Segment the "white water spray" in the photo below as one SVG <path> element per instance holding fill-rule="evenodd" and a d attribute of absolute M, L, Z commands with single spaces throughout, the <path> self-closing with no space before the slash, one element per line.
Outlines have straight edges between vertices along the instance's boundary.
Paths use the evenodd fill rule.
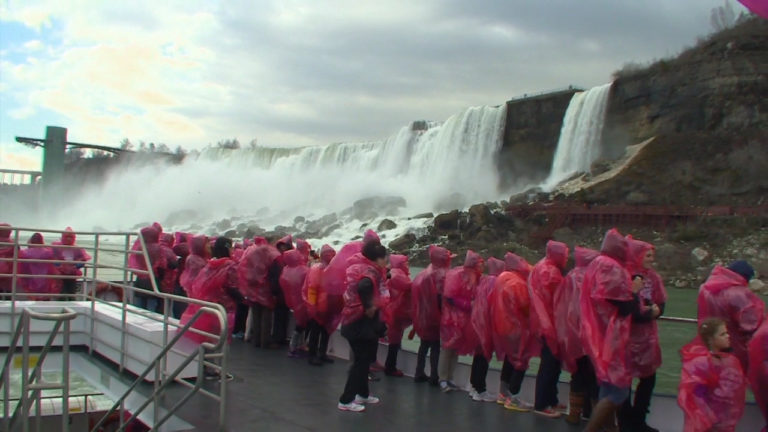
<path fill-rule="evenodd" d="M 566 111 L 550 174 L 541 187 L 546 191 L 551 191 L 561 182 L 569 178 L 575 174 L 589 171 L 593 162 L 600 156 L 601 140 L 608 100 L 612 83 L 594 87 L 588 91 L 575 93 L 572 98 Z"/>

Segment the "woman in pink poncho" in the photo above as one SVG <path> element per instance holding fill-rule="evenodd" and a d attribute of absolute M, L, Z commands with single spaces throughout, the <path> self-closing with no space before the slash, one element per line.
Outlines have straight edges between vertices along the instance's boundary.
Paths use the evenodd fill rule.
<path fill-rule="evenodd" d="M 327 350 L 330 332 L 326 328 L 336 329 L 340 320 L 340 308 L 338 314 L 329 314 L 328 296 L 323 287 L 323 277 L 324 271 L 337 253 L 331 246 L 324 244 L 320 250 L 320 262 L 315 264 L 310 268 L 302 288 L 302 298 L 306 306 L 310 319 L 308 325 L 309 329 L 308 346 L 308 362 L 314 366 L 320 366 L 334 361 L 327 356 Z"/>
<path fill-rule="evenodd" d="M 445 281 L 445 277 L 450 267 L 453 256 L 449 250 L 432 244 L 428 249 L 431 264 L 415 278 L 412 284 L 412 312 L 413 330 L 408 337 L 412 337 L 414 332 L 419 336 L 420 342 L 414 379 L 418 383 L 429 381 L 432 386 L 439 386 L 438 367 L 438 362 L 440 354 L 440 327 L 441 317 L 440 304 Z M 426 358 L 429 353 L 431 370 L 429 378 L 425 372 Z"/>
<path fill-rule="evenodd" d="M 146 246 L 146 253 L 149 259 L 158 289 L 160 286 L 164 270 L 168 265 L 167 261 L 168 257 L 159 243 L 161 232 L 155 225 L 142 228 L 140 234 Z M 154 291 L 148 274 L 140 273 L 137 272 L 134 284 L 137 289 L 134 293 L 134 298 L 133 302 L 135 306 L 155 312 L 159 312 L 162 304 L 157 297 L 141 293 L 141 290 L 148 291 Z M 143 254 L 131 254 L 128 259 L 129 269 L 144 271 L 148 270 L 146 261 Z M 141 251 L 141 244 L 138 239 L 134 244 L 132 250 L 137 251 Z"/>
<path fill-rule="evenodd" d="M 497 277 L 490 301 L 490 309 L 494 346 L 497 358 L 503 361 L 499 397 L 499 403 L 503 403 L 506 409 L 519 412 L 529 412 L 533 406 L 520 398 L 521 386 L 531 358 L 538 355 L 540 351 L 540 343 L 532 334 L 530 326 L 531 304 L 527 281 L 531 268 L 530 264 L 523 258 L 509 251 L 505 256 L 505 271 Z"/>
<path fill-rule="evenodd" d="M 482 276 L 473 302 L 470 321 L 478 344 L 475 351 L 471 368 L 470 383 L 472 387 L 470 395 L 474 401 L 485 402 L 496 402 L 496 396 L 488 392 L 486 383 L 489 364 L 493 350 L 493 344 L 490 320 L 490 308 L 489 299 L 491 295 L 497 278 L 504 270 L 505 262 L 491 256 L 487 261 L 488 275 Z"/>
<path fill-rule="evenodd" d="M 448 392 L 459 389 L 453 381 L 454 370 L 457 364 L 459 355 L 473 354 L 477 346 L 477 337 L 471 324 L 471 309 L 473 300 L 484 269 L 484 262 L 480 255 L 469 249 L 464 262 L 464 265 L 450 270 L 446 275 L 442 307 L 440 335 L 442 344 L 438 369 L 439 369 L 440 387 L 443 392 Z"/>
<path fill-rule="evenodd" d="M 721 318 L 711 318 L 703 321 L 699 326 L 699 336 L 681 350 L 682 368 L 678 397 L 678 403 L 685 415 L 684 432 L 734 432 L 743 414 L 745 404 L 746 380 L 738 358 L 725 351 L 731 346 L 726 324 Z"/>
<path fill-rule="evenodd" d="M 388 353 L 385 364 L 385 375 L 399 377 L 405 376 L 403 372 L 397 369 L 397 358 L 402 342 L 404 330 L 411 325 L 411 314 L 412 304 L 411 295 L 412 285 L 408 261 L 408 257 L 404 255 L 390 255 L 390 277 L 385 283 L 390 296 L 383 308 L 383 317 L 387 327 Z"/>
<path fill-rule="evenodd" d="M 298 351 L 303 339 L 303 335 L 307 325 L 309 318 L 306 305 L 302 298 L 302 288 L 309 270 L 308 263 L 308 259 L 309 253 L 301 250 L 297 249 L 287 251 L 283 255 L 284 266 L 280 277 L 280 284 L 286 304 L 293 312 L 296 327 L 295 328 L 289 344 L 289 356 L 293 357 L 298 356 Z"/>
<path fill-rule="evenodd" d="M 766 427 L 763 428 L 763 432 L 768 432 L 768 320 L 764 320 L 757 332 L 753 336 L 749 344 L 749 355 L 750 367 L 748 375 L 750 384 L 759 408 L 766 421 Z"/>
<path fill-rule="evenodd" d="M 62 294 L 75 294 L 77 287 L 77 280 L 74 278 L 82 275 L 81 269 L 85 262 L 89 261 L 92 257 L 82 248 L 77 248 L 75 243 L 76 241 L 76 235 L 71 227 L 67 227 L 61 236 L 61 240 L 53 243 L 54 256 L 56 260 L 67 261 L 71 261 L 71 263 L 57 264 L 58 270 L 61 275 L 71 276 L 62 280 Z"/>
<path fill-rule="evenodd" d="M 180 277 L 180 283 L 190 298 L 196 295 L 192 290 L 192 283 L 202 268 L 204 268 L 210 258 L 210 248 L 207 236 L 203 235 L 196 235 L 190 241 L 190 253 L 187 257 L 184 263 L 184 269 Z"/>
<path fill-rule="evenodd" d="M 533 312 L 531 316 L 531 327 L 533 334 L 542 342 L 541 355 L 541 361 L 537 376 L 534 408 L 536 413 L 551 418 L 558 418 L 563 407 L 559 403 L 557 385 L 561 371 L 560 355 L 554 313 L 555 306 L 554 298 L 563 281 L 563 274 L 568 258 L 568 246 L 560 242 L 548 241 L 546 251 L 546 256 L 533 267 L 528 281 Z"/>
<path fill-rule="evenodd" d="M 265 348 L 269 346 L 271 342 L 272 318 L 277 299 L 274 294 L 274 285 L 277 284 L 279 290 L 279 277 L 282 267 L 278 261 L 280 253 L 274 246 L 260 242 L 255 242 L 252 246 L 248 247 L 238 263 L 238 273 L 239 287 L 251 308 L 249 315 L 251 323 L 250 333 L 255 346 Z"/>
<path fill-rule="evenodd" d="M 708 318 L 715 317 L 723 319 L 726 323 L 730 335 L 733 354 L 741 361 L 743 370 L 748 371 L 748 362 L 747 345 L 752 335 L 759 327 L 764 319 L 765 313 L 765 303 L 749 289 L 748 284 L 754 275 L 754 269 L 745 261 L 735 261 L 727 268 L 717 265 L 703 285 L 699 288 L 698 303 L 698 322 L 701 323 Z"/>
<path fill-rule="evenodd" d="M 33 278 L 25 277 L 19 279 L 21 288 L 21 291 L 32 295 L 26 297 L 27 300 L 50 300 L 50 294 L 59 294 L 61 291 L 61 280 L 52 278 Z M 19 252 L 19 258 L 24 259 L 47 260 L 51 260 L 55 259 L 53 250 L 49 247 L 45 245 L 42 234 L 38 233 L 34 233 L 29 240 L 29 246 Z M 57 267 L 52 263 L 44 262 L 23 262 L 19 264 L 19 274 L 24 275 L 50 276 L 59 274 Z"/>
<path fill-rule="evenodd" d="M 642 279 L 642 287 L 637 293 L 641 304 L 645 307 L 657 306 L 660 314 L 643 319 L 633 318 L 630 336 L 629 350 L 630 372 L 634 378 L 639 378 L 633 401 L 631 397 L 627 399 L 619 413 L 619 425 L 627 429 L 646 430 L 651 430 L 646 421 L 656 380 L 656 370 L 660 367 L 662 362 L 658 328 L 656 321 L 663 312 L 667 298 L 667 294 L 662 279 L 653 267 L 655 256 L 655 248 L 650 244 L 627 236 L 629 250 L 627 268 L 633 277 Z"/>
<path fill-rule="evenodd" d="M 583 413 L 591 412 L 590 402 L 597 399 L 597 384 L 594 369 L 585 351 L 580 337 L 581 319 L 580 301 L 584 275 L 588 265 L 601 253 L 597 251 L 577 246 L 574 251 L 575 267 L 566 276 L 561 287 L 555 294 L 555 321 L 563 367 L 572 375 L 570 384 L 569 411 L 565 421 L 571 424 L 579 424 Z"/>

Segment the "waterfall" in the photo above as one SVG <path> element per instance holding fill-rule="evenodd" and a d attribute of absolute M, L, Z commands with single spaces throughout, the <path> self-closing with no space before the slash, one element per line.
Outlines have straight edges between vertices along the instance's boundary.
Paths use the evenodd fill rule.
<path fill-rule="evenodd" d="M 601 140 L 608 100 L 612 83 L 594 87 L 587 91 L 575 93 L 572 98 L 566 111 L 553 161 L 552 168 L 548 177 L 542 185 L 542 189 L 549 191 L 553 189 L 561 182 L 569 178 L 575 174 L 589 171 L 593 162 L 600 156 Z"/>
<path fill-rule="evenodd" d="M 441 200 L 459 195 L 464 199 L 462 205 L 500 198 L 495 159 L 501 145 L 507 105 L 496 107 L 471 107 L 443 122 L 417 122 L 403 127 L 395 134 L 381 141 L 333 144 L 295 148 L 258 147 L 233 150 L 210 147 L 174 166 L 162 163 L 123 165 L 114 169 L 101 184 L 69 196 L 53 215 L 47 215 L 41 223 L 52 226 L 67 225 L 76 217 L 80 227 L 96 226 L 111 229 L 130 229 L 137 224 L 158 221 L 184 228 L 194 224 L 205 224 L 225 218 L 249 217 L 265 227 L 271 224 L 288 224 L 297 216 L 312 217 L 341 212 L 359 199 L 378 196 L 397 196 L 407 201 L 402 216 L 436 210 Z"/>

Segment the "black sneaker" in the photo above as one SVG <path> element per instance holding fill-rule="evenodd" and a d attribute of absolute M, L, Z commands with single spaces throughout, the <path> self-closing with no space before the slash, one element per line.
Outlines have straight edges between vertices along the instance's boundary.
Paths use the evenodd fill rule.
<path fill-rule="evenodd" d="M 419 374 L 421 375 L 416 375 L 414 378 L 414 382 L 417 383 L 422 383 L 430 381 L 428 376 L 424 374 Z"/>
<path fill-rule="evenodd" d="M 324 362 L 322 360 L 322 359 L 315 357 L 310 357 L 308 361 L 309 364 L 313 366 L 323 366 L 324 364 Z"/>
<path fill-rule="evenodd" d="M 431 377 L 428 381 L 431 386 L 435 387 L 439 387 L 439 378 L 435 377 Z"/>

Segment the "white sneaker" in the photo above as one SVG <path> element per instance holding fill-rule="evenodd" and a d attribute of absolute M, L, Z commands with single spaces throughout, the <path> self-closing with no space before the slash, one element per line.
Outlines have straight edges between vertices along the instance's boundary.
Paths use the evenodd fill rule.
<path fill-rule="evenodd" d="M 372 404 L 376 404 L 380 403 L 380 399 L 374 396 L 370 396 L 370 395 L 366 398 L 363 397 L 359 395 L 357 395 L 354 401 L 354 403 L 359 405 Z"/>
<path fill-rule="evenodd" d="M 475 387 L 471 387 L 468 393 L 469 397 L 473 399 L 475 399 L 476 396 L 477 398 L 478 392 L 473 388 Z"/>
<path fill-rule="evenodd" d="M 339 402 L 338 405 L 338 409 L 342 411 L 357 412 L 361 412 L 365 410 L 365 406 L 353 402 L 346 404 Z"/>
<path fill-rule="evenodd" d="M 452 391 L 453 389 L 448 383 L 448 381 L 440 381 L 439 385 L 440 389 L 443 393 L 447 393 Z"/>
<path fill-rule="evenodd" d="M 473 400 L 479 402 L 496 402 L 497 398 L 496 396 L 492 394 L 487 391 L 483 391 L 485 392 L 479 393 L 476 392 L 474 396 L 473 395 Z"/>

